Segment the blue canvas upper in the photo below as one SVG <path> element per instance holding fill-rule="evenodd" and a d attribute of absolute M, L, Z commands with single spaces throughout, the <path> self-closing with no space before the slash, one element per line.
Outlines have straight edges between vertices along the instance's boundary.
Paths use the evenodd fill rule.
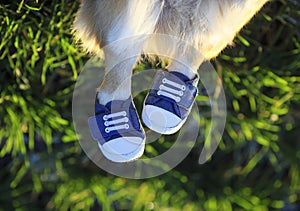
<path fill-rule="evenodd" d="M 118 138 L 125 137 L 140 137 L 144 140 L 145 136 L 143 129 L 141 127 L 139 119 L 131 97 L 125 101 L 119 100 L 115 100 L 110 102 L 105 105 L 98 104 L 98 100 L 96 100 L 95 105 L 95 119 L 97 124 L 97 128 L 90 124 L 90 128 L 91 132 L 96 139 L 103 145 L 105 143 Z M 114 130 L 107 132 L 106 128 L 117 127 L 123 124 L 119 123 L 109 125 L 109 126 L 105 125 L 105 116 L 106 116 L 120 112 L 124 112 L 125 111 L 127 115 L 123 117 L 129 118 L 125 125 L 128 125 L 128 128 L 125 128 Z M 114 117 L 106 119 L 111 122 L 121 119 L 121 117 Z M 93 131 L 98 130 L 99 131 Z"/>
<path fill-rule="evenodd" d="M 147 97 L 145 101 L 145 105 L 152 105 L 166 110 L 174 114 L 182 119 L 186 118 L 198 92 L 197 86 L 198 80 L 198 74 L 192 80 L 182 74 L 178 72 L 170 72 L 166 70 L 159 70 L 156 74 L 151 88 Z M 184 90 L 182 96 L 178 97 L 179 101 L 175 101 L 175 100 L 167 96 L 162 95 L 158 95 L 163 79 L 167 79 L 185 87 L 185 92 Z"/>

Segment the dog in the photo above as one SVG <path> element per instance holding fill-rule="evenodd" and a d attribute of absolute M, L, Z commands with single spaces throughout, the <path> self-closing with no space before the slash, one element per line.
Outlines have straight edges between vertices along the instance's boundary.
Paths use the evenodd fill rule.
<path fill-rule="evenodd" d="M 84 48 L 88 51 L 94 53 L 98 53 L 104 48 L 104 55 L 108 66 L 113 61 L 122 59 L 109 58 L 109 56 L 122 58 L 128 55 L 136 55 L 136 58 L 132 58 L 127 62 L 121 66 L 111 69 L 100 89 L 99 99 L 102 103 L 106 103 L 111 100 L 111 96 L 120 96 L 120 98 L 128 98 L 130 91 L 130 82 L 119 85 L 125 78 L 130 79 L 132 68 L 137 60 L 140 53 L 147 53 L 146 44 L 147 40 L 135 42 L 139 35 L 158 34 L 164 34 L 176 37 L 185 41 L 199 50 L 206 60 L 216 57 L 228 44 L 231 44 L 235 36 L 240 30 L 261 8 L 268 0 L 145 0 L 83 0 L 74 24 L 74 29 L 77 40 L 81 40 Z M 188 76 L 190 71 L 195 72 L 203 60 L 203 58 L 184 58 L 183 60 L 189 62 L 191 70 L 186 72 Z M 119 46 L 115 45 L 111 45 L 107 48 L 104 47 L 115 41 L 125 39 L 131 37 L 131 42 L 119 42 Z M 169 69 L 177 69 L 181 70 L 180 64 L 171 61 Z M 153 38 L 147 46 L 156 46 L 158 45 Z M 178 58 L 174 51 L 168 58 Z M 161 53 L 156 56 L 165 55 L 168 53 Z M 186 57 L 183 52 L 181 57 Z"/>
<path fill-rule="evenodd" d="M 217 56 L 227 45 L 231 44 L 235 36 L 250 19 L 266 4 L 269 0 L 83 0 L 73 26 L 76 39 L 80 41 L 86 51 L 104 56 L 105 60 L 105 78 L 99 88 L 97 94 L 98 103 L 103 106 L 115 100 L 124 101 L 131 97 L 131 83 L 132 69 L 141 54 L 155 55 L 162 59 L 168 59 L 167 71 L 161 74 L 168 74 L 167 72 L 176 72 L 181 74 L 185 77 L 196 82 L 197 70 L 204 60 L 209 60 Z M 167 131 L 153 126 L 155 119 L 159 119 L 161 115 L 154 115 L 152 119 L 148 117 L 146 125 L 152 129 L 161 133 L 168 134 L 176 132 L 182 124 L 178 124 L 174 130 Z M 129 153 L 116 152 L 123 155 L 120 159 L 109 158 L 115 162 L 129 161 L 138 157 L 142 154 L 126 157 Z M 171 89 L 164 86 L 163 94 L 165 98 L 172 97 L 176 93 L 181 93 L 173 87 L 173 95 L 165 92 Z M 111 151 L 119 151 L 111 148 L 107 149 L 108 158 Z M 174 117 L 167 117 L 173 121 L 178 121 Z M 99 145 L 103 153 L 103 146 Z"/>

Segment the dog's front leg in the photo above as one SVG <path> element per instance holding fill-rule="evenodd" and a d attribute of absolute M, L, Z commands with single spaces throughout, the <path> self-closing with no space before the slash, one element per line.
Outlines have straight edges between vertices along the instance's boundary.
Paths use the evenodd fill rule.
<path fill-rule="evenodd" d="M 146 2 L 138 0 L 131 0 L 127 2 L 127 7 L 119 17 L 114 18 L 112 26 L 109 30 L 105 39 L 107 43 L 107 45 L 103 47 L 106 68 L 105 73 L 105 78 L 98 91 L 98 95 L 99 103 L 104 104 L 113 100 L 123 100 L 128 99 L 131 94 L 131 84 L 132 68 L 140 55 L 144 44 L 151 33 L 153 33 L 157 21 L 162 8 L 161 6 L 161 2 L 157 0 L 149 0 Z"/>

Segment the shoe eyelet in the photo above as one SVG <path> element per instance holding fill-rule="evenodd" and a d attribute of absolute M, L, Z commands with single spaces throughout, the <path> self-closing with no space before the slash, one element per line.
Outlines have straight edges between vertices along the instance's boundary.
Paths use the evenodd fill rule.
<path fill-rule="evenodd" d="M 110 131 L 107 127 L 105 130 L 106 133 L 109 133 Z"/>

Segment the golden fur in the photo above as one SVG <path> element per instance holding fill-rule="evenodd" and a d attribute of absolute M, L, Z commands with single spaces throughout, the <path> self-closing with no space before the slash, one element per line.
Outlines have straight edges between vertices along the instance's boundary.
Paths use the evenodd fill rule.
<path fill-rule="evenodd" d="M 112 100 L 112 96 L 127 99 L 130 94 L 130 79 L 132 67 L 141 53 L 145 53 L 156 54 L 160 57 L 166 57 L 171 59 L 169 69 L 183 72 L 186 76 L 192 76 L 203 61 L 217 56 L 227 45 L 231 43 L 235 36 L 240 30 L 261 8 L 268 0 L 83 0 L 81 6 L 74 23 L 74 30 L 77 40 L 81 40 L 84 48 L 88 51 L 93 53 L 104 52 L 106 64 L 106 78 L 100 89 L 98 97 L 101 102 L 105 103 Z"/>

